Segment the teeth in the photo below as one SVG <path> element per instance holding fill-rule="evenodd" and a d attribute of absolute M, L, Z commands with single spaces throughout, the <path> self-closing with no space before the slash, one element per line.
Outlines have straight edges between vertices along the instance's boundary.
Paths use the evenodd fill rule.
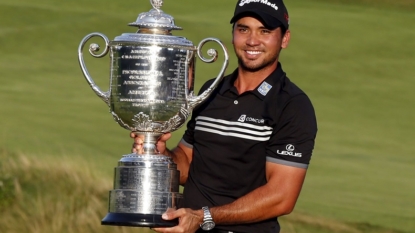
<path fill-rule="evenodd" d="M 256 54 L 260 54 L 262 52 L 258 51 L 245 51 L 249 54 L 256 55 Z"/>

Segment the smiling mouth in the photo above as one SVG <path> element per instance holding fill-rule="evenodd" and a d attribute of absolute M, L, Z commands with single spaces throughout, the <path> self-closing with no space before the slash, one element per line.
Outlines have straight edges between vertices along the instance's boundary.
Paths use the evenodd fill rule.
<path fill-rule="evenodd" d="M 245 52 L 251 55 L 257 55 L 263 52 L 259 51 L 256 51 L 246 50 Z"/>

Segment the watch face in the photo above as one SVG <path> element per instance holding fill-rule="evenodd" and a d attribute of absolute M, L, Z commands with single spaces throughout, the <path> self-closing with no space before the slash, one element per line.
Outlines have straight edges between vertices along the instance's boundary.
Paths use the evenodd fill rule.
<path fill-rule="evenodd" d="M 214 228 L 215 227 L 215 223 L 212 221 L 207 221 L 203 223 L 201 227 L 203 230 L 208 231 Z"/>

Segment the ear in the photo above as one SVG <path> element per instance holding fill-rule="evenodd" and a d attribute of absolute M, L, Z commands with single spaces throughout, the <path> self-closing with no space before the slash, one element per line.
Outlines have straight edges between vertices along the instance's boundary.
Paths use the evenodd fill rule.
<path fill-rule="evenodd" d="M 285 33 L 282 39 L 281 49 L 282 48 L 284 49 L 287 48 L 290 40 L 290 30 L 288 29 Z"/>

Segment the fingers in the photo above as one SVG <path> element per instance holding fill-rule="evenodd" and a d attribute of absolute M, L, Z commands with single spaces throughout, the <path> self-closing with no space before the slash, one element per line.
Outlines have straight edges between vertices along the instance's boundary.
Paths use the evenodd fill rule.
<path fill-rule="evenodd" d="M 130 135 L 130 137 L 134 139 L 134 142 L 132 146 L 132 153 L 143 154 L 143 150 L 144 136 L 142 135 L 138 135 L 133 132 L 131 132 Z"/>
<path fill-rule="evenodd" d="M 162 216 L 163 219 L 166 220 L 171 220 L 182 217 L 179 213 L 184 214 L 184 212 L 183 211 L 177 212 L 178 211 L 174 208 L 168 208 L 164 214 Z M 189 231 L 184 231 L 182 230 L 182 226 L 179 225 L 171 228 L 152 228 L 153 231 L 162 233 L 177 232 L 187 232 Z"/>
<path fill-rule="evenodd" d="M 143 145 L 145 136 L 142 134 L 138 134 L 134 132 L 130 132 L 130 137 L 134 139 L 134 142 L 131 149 L 132 153 L 143 154 L 144 152 Z M 166 149 L 166 141 L 170 139 L 171 137 L 171 133 L 166 133 L 161 135 L 157 142 L 157 152 L 155 149 L 155 153 L 157 153 L 159 152 L 163 154 Z"/>
<path fill-rule="evenodd" d="M 199 225 L 200 223 L 203 219 L 203 214 L 202 210 L 193 210 L 186 208 L 180 208 L 182 209 L 174 210 L 175 209 L 167 210 L 162 216 L 163 220 L 168 220 L 179 219 L 179 225 L 175 226 L 171 228 L 153 228 L 154 231 L 166 233 L 171 232 L 195 232 L 199 229 Z"/>
<path fill-rule="evenodd" d="M 143 145 L 143 141 L 139 139 L 133 143 L 132 150 L 133 153 L 142 154 L 144 153 Z"/>

